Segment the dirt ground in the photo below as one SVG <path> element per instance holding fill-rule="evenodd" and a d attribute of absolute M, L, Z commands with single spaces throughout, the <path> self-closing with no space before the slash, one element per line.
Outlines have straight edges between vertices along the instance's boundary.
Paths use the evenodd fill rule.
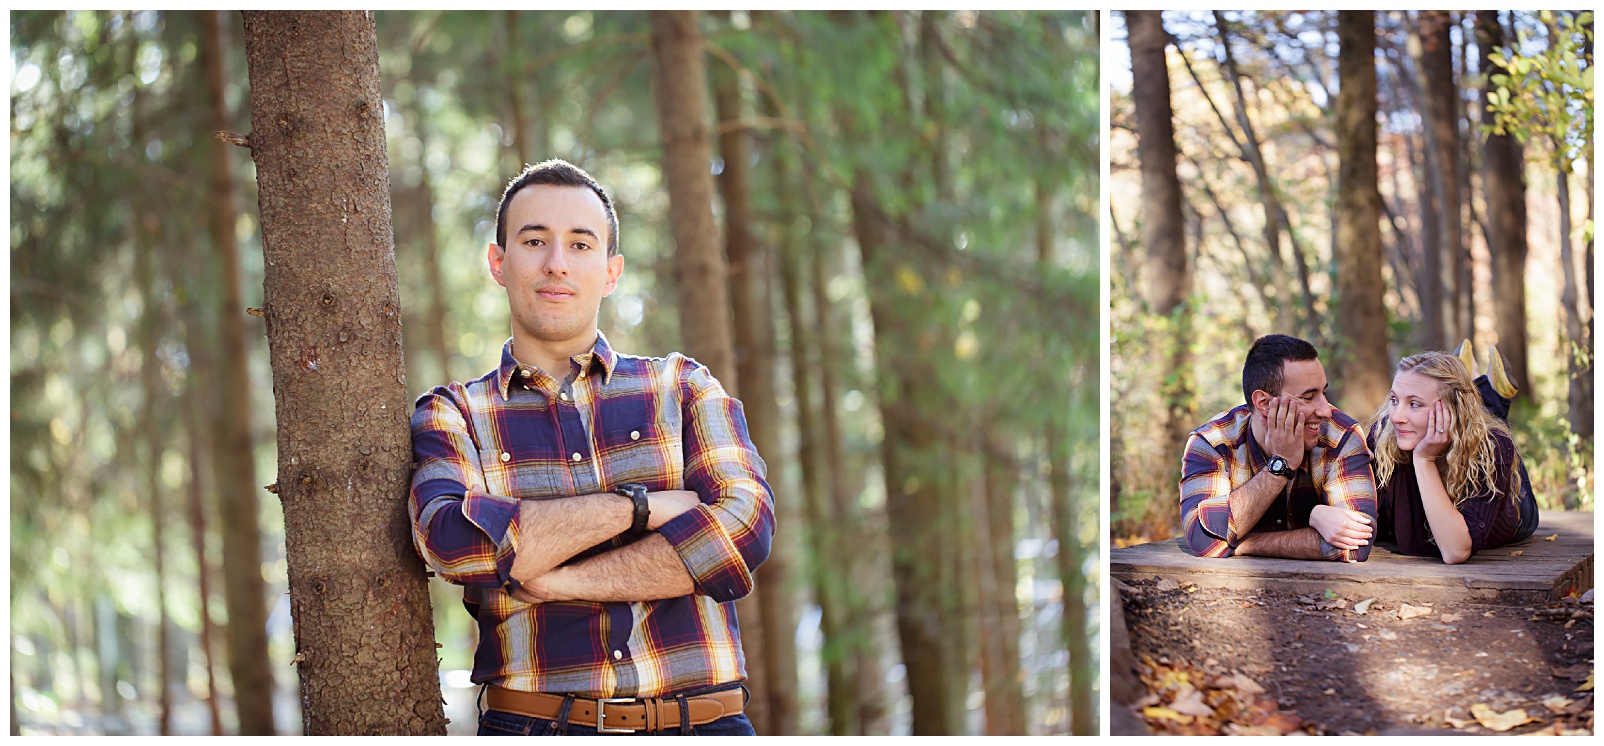
<path fill-rule="evenodd" d="M 1120 585 L 1130 642 L 1147 693 L 1133 708 L 1155 733 L 1425 734 L 1430 732 L 1593 734 L 1594 615 L 1591 597 L 1538 606 L 1497 606 L 1464 602 L 1414 605 L 1344 596 L 1208 589 L 1156 578 Z"/>

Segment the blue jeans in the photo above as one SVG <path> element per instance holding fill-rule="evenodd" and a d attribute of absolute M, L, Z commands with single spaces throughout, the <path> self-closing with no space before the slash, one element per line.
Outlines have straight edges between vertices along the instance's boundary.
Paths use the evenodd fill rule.
<path fill-rule="evenodd" d="M 700 725 L 687 725 L 681 728 L 666 729 L 655 733 L 611 734 L 598 733 L 596 727 L 589 727 L 567 722 L 566 711 L 559 720 L 550 720 L 494 710 L 481 710 L 477 735 L 549 736 L 560 735 L 592 736 L 599 735 L 697 735 L 720 736 L 755 736 L 755 729 L 743 712 Z"/>

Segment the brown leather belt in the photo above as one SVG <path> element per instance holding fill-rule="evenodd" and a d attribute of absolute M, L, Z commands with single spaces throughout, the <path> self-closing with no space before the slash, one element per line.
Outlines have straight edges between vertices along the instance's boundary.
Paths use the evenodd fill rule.
<path fill-rule="evenodd" d="M 602 733 L 652 732 L 681 727 L 679 702 L 674 697 L 642 699 L 620 698 L 588 699 L 575 697 L 569 713 L 568 723 L 595 728 Z M 488 709 L 554 721 L 559 719 L 565 697 L 561 695 L 516 691 L 492 685 L 488 689 Z M 691 725 L 702 725 L 743 711 L 745 697 L 742 688 L 685 697 Z"/>

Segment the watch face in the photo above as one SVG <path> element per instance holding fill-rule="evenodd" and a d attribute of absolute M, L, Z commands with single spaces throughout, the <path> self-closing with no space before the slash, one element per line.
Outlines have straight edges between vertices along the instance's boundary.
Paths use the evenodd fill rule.
<path fill-rule="evenodd" d="M 1285 460 L 1279 456 L 1271 458 L 1267 465 L 1269 470 L 1271 472 L 1279 475 L 1286 470 L 1287 465 Z"/>

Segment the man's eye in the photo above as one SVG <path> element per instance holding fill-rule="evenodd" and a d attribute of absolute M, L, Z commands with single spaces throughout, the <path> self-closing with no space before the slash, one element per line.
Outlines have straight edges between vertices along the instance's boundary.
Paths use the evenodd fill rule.
<path fill-rule="evenodd" d="M 591 248 L 588 244 L 582 243 L 576 243 L 573 247 L 579 250 L 588 250 Z"/>
<path fill-rule="evenodd" d="M 537 246 L 544 245 L 544 242 L 539 239 L 533 238 L 527 240 L 524 244 L 531 246 Z"/>

